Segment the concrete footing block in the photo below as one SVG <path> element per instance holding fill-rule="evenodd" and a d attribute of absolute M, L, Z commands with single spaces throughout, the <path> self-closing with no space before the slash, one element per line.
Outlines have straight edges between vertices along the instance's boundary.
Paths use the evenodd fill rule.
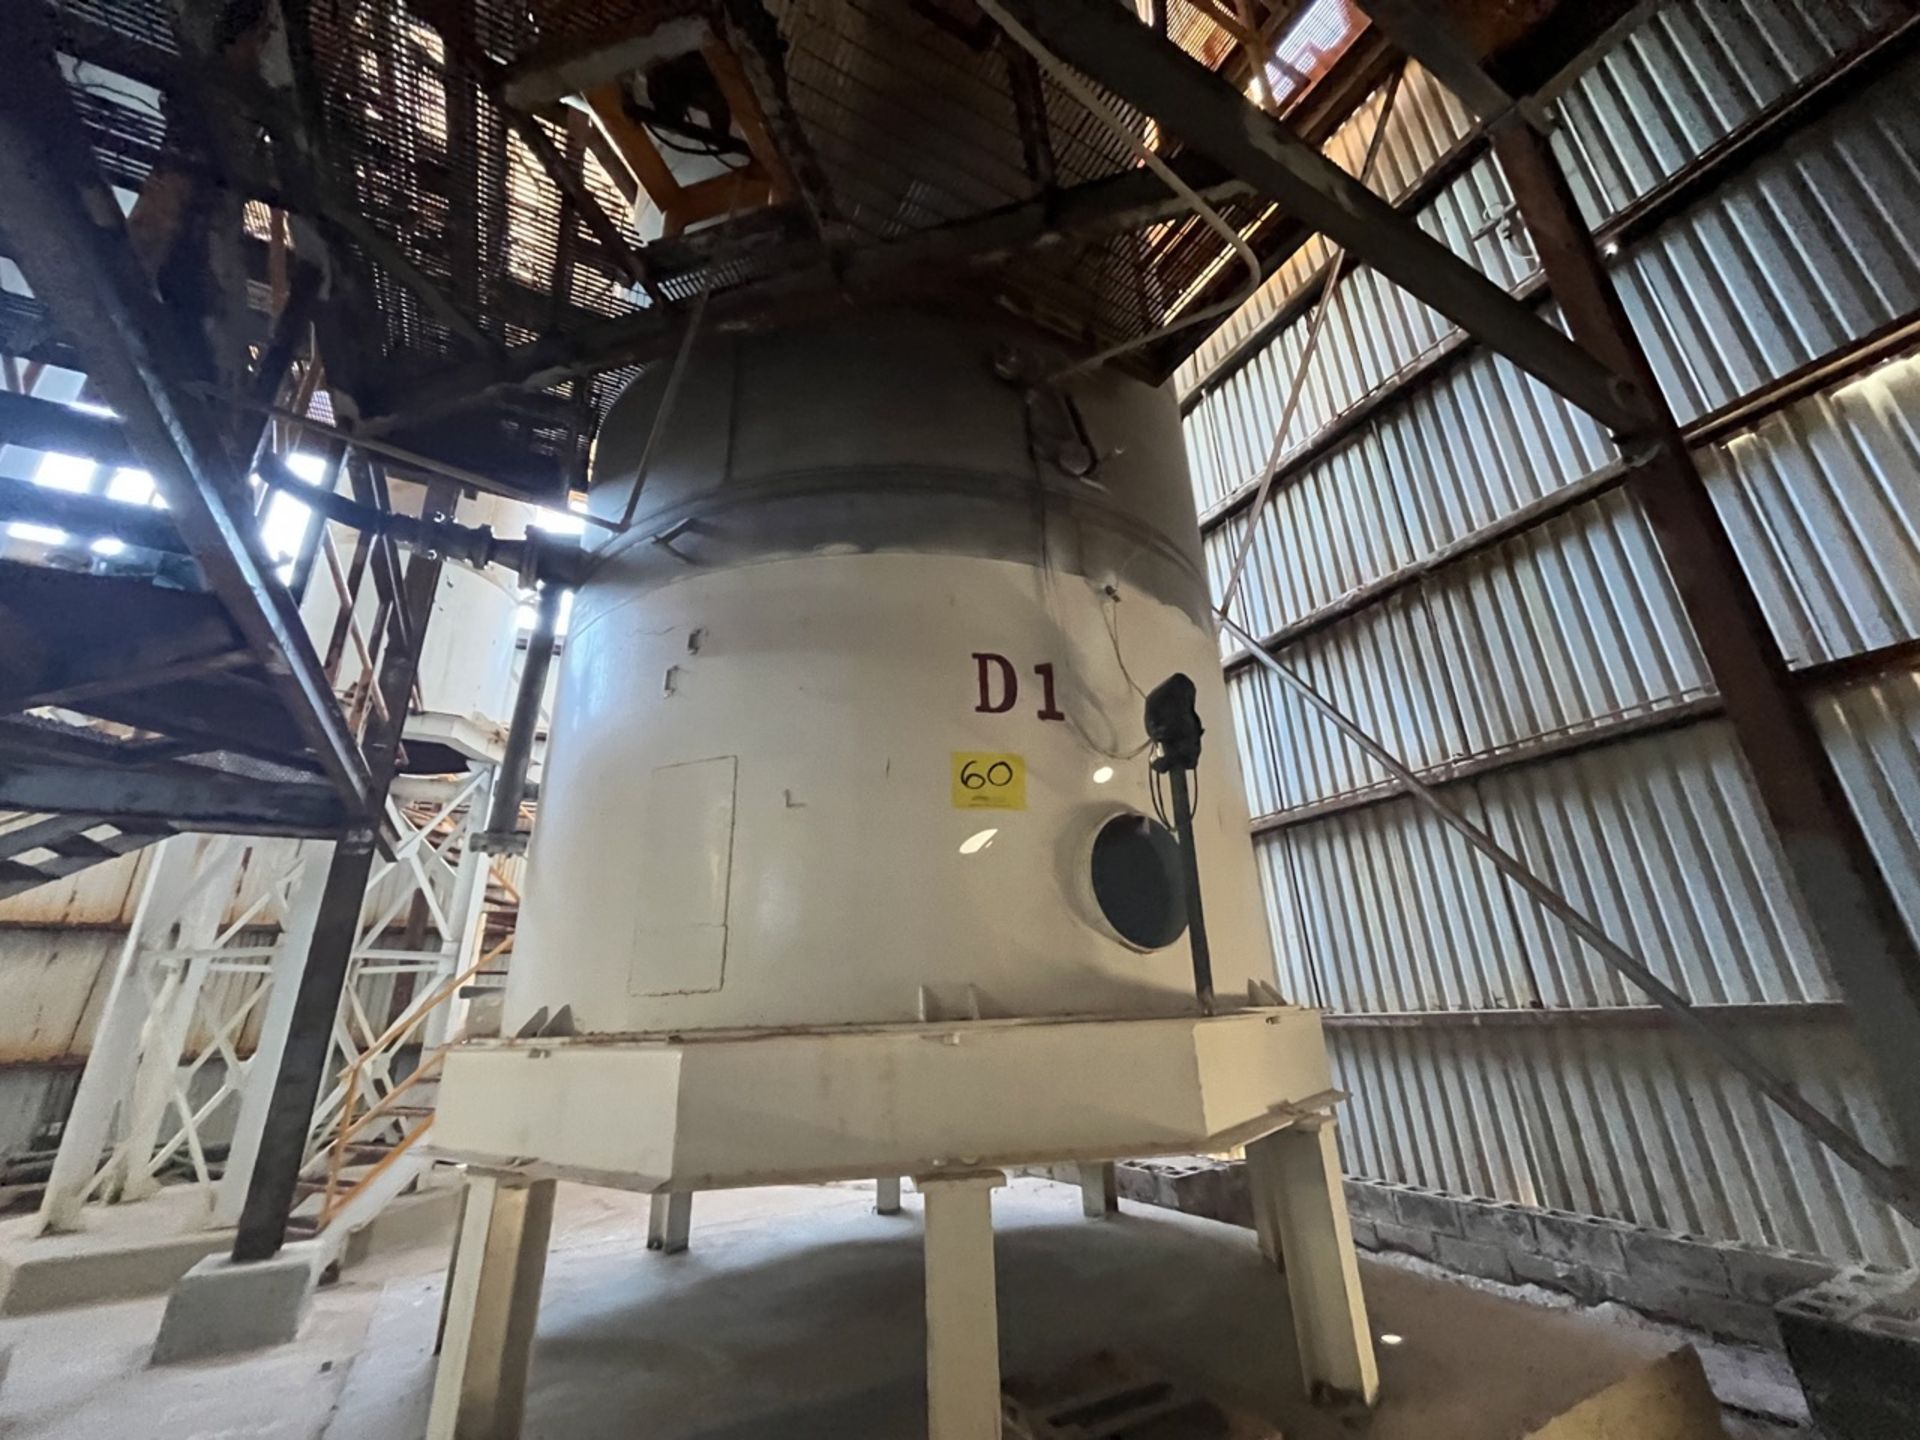
<path fill-rule="evenodd" d="M 231 1233 L 201 1231 L 176 1235 L 160 1235 L 94 1245 L 86 1235 L 10 1240 L 0 1246 L 0 1317 L 35 1314 L 74 1306 L 161 1293 L 173 1285 L 198 1261 L 231 1245 Z"/>
<path fill-rule="evenodd" d="M 313 1256 L 293 1245 L 271 1259 L 238 1265 L 225 1255 L 205 1258 L 188 1271 L 171 1293 L 150 1361 L 157 1366 L 252 1350 L 289 1341 L 297 1335 L 314 1287 Z"/>
<path fill-rule="evenodd" d="M 1833 1440 L 1907 1440 L 1920 1433 L 1920 1269 L 1896 1274 L 1853 1269 L 1782 1302 L 1775 1311 L 1788 1354 L 1819 1432 Z"/>

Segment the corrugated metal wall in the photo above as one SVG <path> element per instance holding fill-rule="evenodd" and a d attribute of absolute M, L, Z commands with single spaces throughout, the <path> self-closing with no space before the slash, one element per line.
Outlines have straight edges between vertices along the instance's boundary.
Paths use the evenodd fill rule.
<path fill-rule="evenodd" d="M 1339 284 L 1253 547 L 1238 617 L 1258 634 L 1292 633 L 1284 657 L 1416 767 L 1448 780 L 1452 797 L 1678 987 L 1727 1013 L 1804 1090 L 1878 1146 L 1889 1146 L 1877 1099 L 1797 904 L 1645 519 L 1612 480 L 1618 457 L 1601 429 L 1363 268 Z M 1920 636 L 1920 356 L 1895 358 L 1730 427 L 1717 419 L 1808 364 L 1840 358 L 1920 316 L 1920 62 L 1911 55 L 1802 120 L 1794 99 L 1912 19 L 1894 0 L 1671 0 L 1646 17 L 1558 95 L 1556 145 L 1590 221 L 1612 243 L 1622 295 L 1680 420 L 1703 427 L 1698 459 L 1788 656 L 1800 668 L 1894 651 L 1818 694 L 1819 719 L 1885 868 L 1920 924 L 1920 675 L 1910 643 Z M 1743 1241 L 1907 1265 L 1920 1258 L 1920 1238 L 1720 1066 L 1672 1033 L 1611 972 L 1415 807 L 1384 793 L 1382 775 L 1258 670 L 1240 666 L 1230 684 L 1281 978 L 1291 996 L 1326 1007 L 1350 1107 L 1343 1135 L 1349 1169 L 1361 1175 Z M 1324 248 L 1304 252 L 1183 369 L 1188 446 L 1217 588 L 1245 536 L 1246 508 L 1304 346 Z M 1536 266 L 1492 158 L 1476 152 L 1464 111 L 1415 70 L 1395 105 L 1373 185 L 1384 194 L 1426 194 L 1420 223 L 1508 289 L 1537 292 Z M 1689 183 L 1697 158 L 1786 127 L 1706 191 Z M 1356 170 L 1378 106 L 1360 113 L 1328 151 Z M 1464 541 L 1471 555 L 1413 574 Z M 1531 524 L 1512 519 L 1526 505 L 1552 511 Z"/>

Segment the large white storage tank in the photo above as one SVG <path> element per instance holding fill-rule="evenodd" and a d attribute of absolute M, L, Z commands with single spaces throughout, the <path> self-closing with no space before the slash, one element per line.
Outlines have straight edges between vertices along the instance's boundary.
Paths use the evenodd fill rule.
<path fill-rule="evenodd" d="M 613 406 L 597 443 L 591 508 L 617 521 L 650 451 L 631 526 L 588 562 L 566 641 L 501 1037 L 449 1053 L 432 1145 L 472 1166 L 430 1435 L 498 1434 L 501 1355 L 518 1386 L 557 1177 L 653 1192 L 656 1239 L 682 1247 L 696 1190 L 875 1177 L 883 1211 L 906 1174 L 924 1195 L 931 1440 L 995 1440 L 1001 1431 L 989 1195 L 1011 1165 L 1077 1164 L 1095 1215 L 1111 1209 L 1113 1159 L 1246 1147 L 1263 1242 L 1285 1265 L 1306 1385 L 1371 1401 L 1378 1384 L 1333 1142 L 1333 1087 L 1318 1016 L 1276 996 L 1173 400 L 1113 369 L 1065 379 L 1059 358 L 991 323 L 884 312 L 702 341 L 662 424 L 667 375 L 654 374 Z M 1178 850 L 1158 823 L 1144 716 L 1145 694 L 1177 671 L 1192 677 L 1207 733 L 1195 832 L 1218 1006 L 1207 1014 L 1196 995 Z"/>
<path fill-rule="evenodd" d="M 1057 388 L 1032 384 L 1062 363 L 986 325 L 882 314 L 800 331 L 714 338 L 698 348 L 652 454 L 631 531 L 607 547 L 578 593 L 564 655 L 507 1009 L 508 1022 L 568 1005 L 580 1030 L 606 1032 L 889 1022 L 935 1017 L 1182 1013 L 1196 1006 L 1177 872 L 1155 810 L 1142 694 L 1177 670 L 1195 677 L 1208 733 L 1196 830 L 1221 993 L 1269 975 L 1247 825 L 1172 397 L 1108 370 Z M 595 448 L 591 506 L 611 518 L 625 510 L 667 384 L 663 367 L 612 407 Z"/>

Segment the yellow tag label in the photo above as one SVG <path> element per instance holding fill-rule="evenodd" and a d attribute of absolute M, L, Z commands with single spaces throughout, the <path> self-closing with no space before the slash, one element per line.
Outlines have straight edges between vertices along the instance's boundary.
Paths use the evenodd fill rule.
<path fill-rule="evenodd" d="M 954 808 L 974 810 L 1022 810 L 1026 808 L 1026 769 L 1024 759 L 1018 754 L 978 752 L 952 752 L 951 795 Z"/>

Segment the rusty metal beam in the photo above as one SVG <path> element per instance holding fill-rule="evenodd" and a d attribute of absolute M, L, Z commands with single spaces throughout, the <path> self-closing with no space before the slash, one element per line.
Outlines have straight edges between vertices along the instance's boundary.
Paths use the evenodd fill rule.
<path fill-rule="evenodd" d="M 187 830 L 262 835 L 324 836 L 336 830 L 342 819 L 338 798 L 325 785 L 265 785 L 257 780 L 179 764 L 150 769 L 113 769 L 52 763 L 10 762 L 0 769 L 0 807 L 27 812 L 79 811 L 117 821 L 138 820 Z"/>
<path fill-rule="evenodd" d="M 1636 386 L 1653 406 L 1652 448 L 1624 482 L 1649 522 L 1811 926 L 1852 1009 L 1857 1034 L 1881 1085 L 1903 1158 L 1912 1166 L 1920 1156 L 1920 948 L 1912 934 L 1780 648 L 1636 333 L 1545 133 L 1508 118 L 1494 127 L 1493 147 L 1538 252 L 1545 277 L 1576 342 Z M 1400 0 L 1366 0 L 1367 7 L 1389 23 L 1395 39 L 1487 118 L 1499 92 L 1457 40 Z"/>
<path fill-rule="evenodd" d="M 1516 100 L 1481 67 L 1480 59 L 1439 10 L 1418 0 L 1356 0 L 1357 5 L 1391 41 L 1454 92 L 1471 111 L 1492 126 L 1516 109 Z"/>
<path fill-rule="evenodd" d="M 1799 696 L 1761 604 L 1670 410 L 1660 402 L 1660 426 L 1652 456 L 1626 481 L 1656 538 L 1812 927 L 1853 1010 L 1859 1038 L 1880 1081 L 1903 1155 L 1911 1164 L 1920 1155 L 1920 952 L 1804 700 Z M 1526 126 L 1507 125 L 1495 137 L 1495 149 L 1550 284 L 1576 340 L 1658 398 L 1658 382 L 1545 136 Z"/>
<path fill-rule="evenodd" d="M 140 463 L 118 420 L 107 414 L 21 393 L 0 392 L 0 444 L 77 456 L 108 466 L 128 466 Z"/>
<path fill-rule="evenodd" d="M 1279 204 L 1618 433 L 1633 434 L 1648 428 L 1650 402 L 1632 384 L 1512 297 L 1275 119 L 1254 107 L 1229 83 L 1141 24 L 1131 10 L 1104 0 L 1004 0 L 1004 10 L 1051 51 Z"/>
<path fill-rule="evenodd" d="M 0 523 L 23 522 L 56 528 L 91 539 L 114 538 L 131 545 L 167 553 L 185 555 L 187 547 L 166 513 L 143 505 L 133 505 L 90 494 L 61 491 L 13 477 L 0 477 Z M 0 444 L 27 443 L 16 440 L 13 433 L 0 427 Z"/>
<path fill-rule="evenodd" d="M 7 231 L 29 285 L 78 344 L 93 384 L 120 415 L 129 442 L 146 463 L 187 543 L 350 813 L 366 814 L 372 798 L 367 768 L 344 723 L 292 598 L 274 576 L 245 503 L 244 484 L 217 423 L 174 384 L 169 326 L 129 245 L 121 212 L 97 172 L 57 63 L 45 13 L 36 4 L 19 7 L 8 45 L 0 48 L 0 193 L 8 196 Z"/>

